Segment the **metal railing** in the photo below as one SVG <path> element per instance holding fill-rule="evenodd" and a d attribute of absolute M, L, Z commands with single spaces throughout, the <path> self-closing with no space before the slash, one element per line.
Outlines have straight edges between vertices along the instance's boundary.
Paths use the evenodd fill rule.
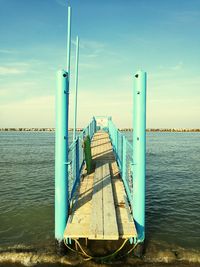
<path fill-rule="evenodd" d="M 133 175 L 132 171 L 133 157 L 132 158 L 133 152 L 133 147 L 131 143 L 127 140 L 126 136 L 121 133 L 111 120 L 109 120 L 108 125 L 108 131 L 112 144 L 115 155 L 119 168 L 120 172 L 126 191 L 128 199 L 132 209 L 133 211 Z"/>
<path fill-rule="evenodd" d="M 132 158 L 133 152 L 133 147 L 131 143 L 127 140 L 126 136 L 122 134 L 114 124 L 110 117 L 108 119 L 108 131 L 112 144 L 115 155 L 119 168 L 122 179 L 127 193 L 128 199 L 132 209 L 133 209 L 132 202 L 133 204 L 133 175 L 132 170 L 133 156 Z M 80 177 L 81 173 L 84 163 L 85 158 L 84 155 L 84 149 L 83 145 L 85 136 L 89 136 L 91 140 L 93 136 L 97 129 L 96 119 L 94 117 L 92 120 L 76 138 L 69 147 L 68 154 L 68 168 L 69 192 L 68 197 L 69 195 L 69 201 L 71 201 L 75 191 L 77 185 L 80 181 Z"/>
<path fill-rule="evenodd" d="M 84 163 L 85 158 L 84 155 L 84 147 L 83 145 L 85 136 L 89 136 L 91 140 L 93 136 L 96 131 L 96 121 L 94 117 L 92 120 L 76 138 L 71 144 L 69 147 L 68 154 L 69 161 L 68 164 L 68 168 L 69 192 L 68 197 L 69 195 L 69 202 L 70 202 L 74 194 L 77 185 L 80 181 L 80 177 L 81 173 Z"/>

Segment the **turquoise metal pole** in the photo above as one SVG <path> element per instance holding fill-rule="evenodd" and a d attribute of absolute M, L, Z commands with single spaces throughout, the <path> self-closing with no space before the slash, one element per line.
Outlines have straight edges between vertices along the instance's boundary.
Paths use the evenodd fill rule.
<path fill-rule="evenodd" d="M 58 82 L 56 94 L 56 126 L 55 149 L 55 237 L 58 242 L 60 242 L 63 240 L 63 236 L 64 230 L 66 226 L 66 222 L 68 215 L 68 164 L 67 166 L 68 160 L 68 122 L 69 90 L 68 73 L 63 70 L 58 72 Z"/>
<path fill-rule="evenodd" d="M 66 69 L 68 74 L 68 78 L 70 82 L 70 60 L 71 44 L 71 8 L 72 7 L 68 6 L 68 22 L 67 27 L 68 25 L 67 36 L 67 69 Z"/>
<path fill-rule="evenodd" d="M 76 138 L 76 134 L 77 120 L 77 100 L 78 84 L 78 71 L 79 55 L 79 38 L 77 35 L 76 42 L 76 58 L 75 75 L 75 96 L 74 113 L 74 123 L 73 136 L 73 140 L 77 139 Z"/>
<path fill-rule="evenodd" d="M 143 242 L 145 238 L 145 180 L 146 158 L 146 72 L 142 71 L 138 71 L 135 76 L 134 82 L 133 99 L 133 130 L 134 128 L 133 135 L 133 214 L 138 234 L 138 241 Z"/>

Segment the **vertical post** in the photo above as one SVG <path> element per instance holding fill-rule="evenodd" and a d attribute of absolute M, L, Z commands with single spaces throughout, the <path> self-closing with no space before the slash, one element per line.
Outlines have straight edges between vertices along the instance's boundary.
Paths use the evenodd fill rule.
<path fill-rule="evenodd" d="M 120 154 L 121 160 L 121 164 L 123 167 L 123 150 L 124 146 L 123 148 L 124 141 L 126 144 L 126 140 L 122 138 L 124 137 L 123 136 L 120 132 L 120 151 L 121 149 Z"/>
<path fill-rule="evenodd" d="M 123 151 L 122 158 L 122 177 L 125 182 L 126 178 L 126 139 L 124 135 L 123 134 L 122 145 L 122 153 Z"/>
<path fill-rule="evenodd" d="M 68 6 L 68 17 L 67 32 L 67 70 L 66 68 L 68 75 L 68 79 L 70 82 L 70 60 L 71 44 L 71 8 L 72 7 Z"/>
<path fill-rule="evenodd" d="M 78 70 L 79 54 L 79 38 L 77 35 L 76 44 L 76 58 L 75 75 L 75 96 L 74 113 L 74 125 L 73 136 L 73 140 L 77 139 L 76 138 L 76 134 L 77 120 L 77 99 L 78 83 Z"/>
<path fill-rule="evenodd" d="M 115 150 L 115 137 L 113 125 L 113 121 L 111 124 L 112 136 L 112 142 L 114 150 Z"/>
<path fill-rule="evenodd" d="M 138 234 L 138 241 L 143 242 L 145 238 L 145 181 L 146 159 L 146 72 L 142 71 L 138 71 L 135 76 L 134 82 L 133 97 L 133 130 L 133 213 L 136 226 Z"/>
<path fill-rule="evenodd" d="M 55 157 L 55 239 L 60 243 L 62 242 L 64 230 L 66 226 L 66 222 L 68 215 L 68 164 L 67 166 L 68 158 L 68 116 L 69 90 L 68 73 L 63 70 L 58 72 L 58 82 L 56 94 L 56 122 Z"/>
<path fill-rule="evenodd" d="M 118 156 L 118 132 L 116 126 L 115 127 L 115 145 L 116 153 L 115 151 L 117 158 Z"/>
<path fill-rule="evenodd" d="M 93 117 L 91 124 L 91 135 L 93 138 L 94 128 L 94 119 Z"/>
<path fill-rule="evenodd" d="M 79 138 L 77 138 L 76 145 L 76 178 L 78 182 L 79 176 L 80 167 L 79 164 Z"/>
<path fill-rule="evenodd" d="M 95 116 L 94 118 L 94 133 L 98 132 L 97 131 L 97 122 Z"/>
<path fill-rule="evenodd" d="M 95 120 L 93 116 L 92 123 L 92 137 L 94 135 L 95 129 Z"/>
<path fill-rule="evenodd" d="M 90 130 L 91 126 L 89 123 L 88 128 L 88 134 L 91 139 L 90 133 Z"/>

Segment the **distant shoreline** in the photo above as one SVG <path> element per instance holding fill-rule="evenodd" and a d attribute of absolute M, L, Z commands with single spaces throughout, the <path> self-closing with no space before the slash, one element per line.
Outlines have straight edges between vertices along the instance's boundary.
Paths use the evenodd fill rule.
<path fill-rule="evenodd" d="M 198 128 L 149 128 L 145 130 L 148 132 L 200 132 L 200 129 Z M 12 131 L 33 132 L 54 132 L 55 130 L 55 128 L 0 128 L 0 132 Z M 119 128 L 119 130 L 124 132 L 133 131 L 133 129 L 131 128 Z M 78 128 L 77 131 L 79 132 L 83 131 L 83 128 Z M 72 127 L 71 129 L 70 127 L 69 131 L 73 131 Z"/>

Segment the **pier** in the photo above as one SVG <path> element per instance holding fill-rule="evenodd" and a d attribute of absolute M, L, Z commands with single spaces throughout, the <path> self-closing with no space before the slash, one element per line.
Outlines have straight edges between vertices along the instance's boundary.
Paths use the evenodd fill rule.
<path fill-rule="evenodd" d="M 86 243 L 96 241 L 119 241 L 124 242 L 128 241 L 134 248 L 139 244 L 143 244 L 145 239 L 145 181 L 146 159 L 146 72 L 142 70 L 137 71 L 133 76 L 133 124 L 132 141 L 130 142 L 124 134 L 115 125 L 111 116 L 94 116 L 90 122 L 81 132 L 77 132 L 78 79 L 79 38 L 77 36 L 76 47 L 75 90 L 74 117 L 73 140 L 70 145 L 68 136 L 69 128 L 68 122 L 69 118 L 70 66 L 71 16 L 71 10 L 69 6 L 68 11 L 68 38 L 67 61 L 67 69 L 59 71 L 57 78 L 56 101 L 56 124 L 55 147 L 55 238 L 60 248 L 64 243 L 68 249 L 73 250 L 70 246 L 77 243 L 78 240 L 85 239 Z"/>
<path fill-rule="evenodd" d="M 81 181 L 76 191 L 71 211 L 68 220 L 64 234 L 64 238 L 85 238 L 93 240 L 117 240 L 120 238 L 124 239 L 129 238 L 136 238 L 137 234 L 125 190 L 120 174 L 120 172 L 115 157 L 110 139 L 109 134 L 103 131 L 98 131 L 93 136 L 91 145 L 92 151 L 92 158 L 94 169 L 91 174 L 87 174 L 87 170 L 83 168 L 83 172 L 81 176 Z"/>

